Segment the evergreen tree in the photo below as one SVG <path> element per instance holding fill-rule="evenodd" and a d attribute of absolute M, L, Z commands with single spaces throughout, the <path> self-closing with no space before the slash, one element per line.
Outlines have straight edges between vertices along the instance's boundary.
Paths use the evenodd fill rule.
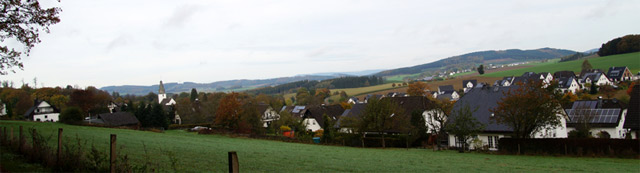
<path fill-rule="evenodd" d="M 582 64 L 582 71 L 591 70 L 592 68 L 592 66 L 587 59 L 585 59 Z"/>
<path fill-rule="evenodd" d="M 190 100 L 193 101 L 191 102 L 196 101 L 194 100 L 198 98 L 198 94 L 195 88 L 192 88 L 190 96 Z"/>
<path fill-rule="evenodd" d="M 481 64 L 477 69 L 478 73 L 482 75 L 482 73 L 483 75 L 485 71 L 484 70 L 484 66 Z"/>

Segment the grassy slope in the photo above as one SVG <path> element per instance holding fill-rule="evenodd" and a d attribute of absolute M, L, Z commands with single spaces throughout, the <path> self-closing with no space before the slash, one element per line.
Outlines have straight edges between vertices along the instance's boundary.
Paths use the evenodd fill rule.
<path fill-rule="evenodd" d="M 168 159 L 164 154 L 167 150 L 176 153 L 179 157 L 179 172 L 222 172 L 227 171 L 227 151 L 238 151 L 241 171 L 256 172 L 266 171 L 271 172 L 300 172 L 319 171 L 334 172 L 338 171 L 379 172 L 395 172 L 399 171 L 408 172 L 442 171 L 455 172 L 479 171 L 518 172 L 526 171 L 545 172 L 587 171 L 600 172 L 634 172 L 640 169 L 640 160 L 601 158 L 579 158 L 536 156 L 521 156 L 468 153 L 462 154 L 451 151 L 435 152 L 423 149 L 371 149 L 303 144 L 240 138 L 232 138 L 215 135 L 199 135 L 182 131 L 168 131 L 164 133 L 145 132 L 139 131 L 77 126 L 72 126 L 56 123 L 44 123 L 9 121 L 1 121 L 0 126 L 5 127 L 13 127 L 17 137 L 17 126 L 34 127 L 46 137 L 55 134 L 57 128 L 64 128 L 64 135 L 75 138 L 76 134 L 80 138 L 85 139 L 107 152 L 109 134 L 118 134 L 117 144 L 124 147 L 120 153 L 127 153 L 134 163 L 140 164 L 144 161 L 143 141 L 145 144 L 152 162 L 158 163 L 162 170 L 170 171 Z M 49 142 L 53 144 L 56 139 L 52 137 Z"/>
<path fill-rule="evenodd" d="M 481 76 L 493 77 L 497 77 L 510 76 L 514 75 L 517 76 L 521 75 L 525 72 L 550 72 L 552 73 L 558 71 L 569 70 L 578 73 L 581 71 L 581 66 L 584 60 L 581 59 L 579 60 L 564 62 L 552 62 L 535 64 L 535 66 L 533 67 L 511 70 L 491 73 L 485 74 Z M 637 74 L 640 70 L 640 52 L 635 52 L 637 53 L 632 53 L 617 55 L 603 57 L 599 57 L 593 58 L 588 59 L 593 68 L 601 69 L 606 71 L 609 67 L 616 66 L 626 66 L 630 69 L 633 74 Z"/>

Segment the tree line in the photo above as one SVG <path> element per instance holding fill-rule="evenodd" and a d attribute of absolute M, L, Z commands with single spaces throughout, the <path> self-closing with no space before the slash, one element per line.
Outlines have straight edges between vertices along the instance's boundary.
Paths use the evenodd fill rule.
<path fill-rule="evenodd" d="M 607 56 L 612 55 L 629 53 L 636 52 L 640 51 L 640 35 L 636 35 L 630 34 L 632 35 L 627 35 L 622 37 L 616 38 L 607 42 L 603 44 L 602 45 L 598 52 L 599 57 L 600 56 Z"/>
<path fill-rule="evenodd" d="M 297 92 L 295 91 L 300 88 L 305 88 L 308 90 L 313 90 L 321 88 L 333 89 L 336 88 L 353 88 L 370 86 L 382 84 L 384 83 L 384 79 L 382 77 L 374 76 L 362 76 L 358 77 L 354 76 L 348 76 L 337 78 L 324 80 L 320 81 L 306 80 L 294 82 L 273 86 L 269 86 L 252 90 L 247 91 L 248 93 L 259 94 L 277 94 Z"/>

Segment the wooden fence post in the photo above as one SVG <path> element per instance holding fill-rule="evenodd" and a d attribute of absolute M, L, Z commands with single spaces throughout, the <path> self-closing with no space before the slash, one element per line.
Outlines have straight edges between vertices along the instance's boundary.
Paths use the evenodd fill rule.
<path fill-rule="evenodd" d="M 13 127 L 11 127 L 10 130 L 10 137 L 9 146 L 14 147 L 12 146 L 13 144 L 14 139 L 13 132 Z"/>
<path fill-rule="evenodd" d="M 518 154 L 519 156 L 521 151 L 520 150 L 520 144 L 518 142 Z"/>
<path fill-rule="evenodd" d="M 62 137 L 63 129 L 61 128 L 59 128 L 58 135 L 58 143 L 57 156 L 57 160 L 56 162 L 59 166 L 61 161 L 62 145 Z"/>
<path fill-rule="evenodd" d="M 32 147 L 33 153 L 37 155 L 38 153 L 37 139 L 36 139 L 37 137 L 36 136 L 37 134 L 36 129 L 32 129 Z"/>
<path fill-rule="evenodd" d="M 19 144 L 18 148 L 19 146 L 19 151 L 22 152 L 23 146 L 25 142 L 24 136 L 23 133 L 23 126 L 19 126 L 19 142 L 18 146 Z"/>
<path fill-rule="evenodd" d="M 232 173 L 238 173 L 239 171 L 239 166 L 237 154 L 235 151 L 230 151 L 229 153 L 228 151 L 228 156 L 229 172 Z"/>
<path fill-rule="evenodd" d="M 564 145 L 565 155 L 568 155 L 567 146 L 566 142 Z"/>
<path fill-rule="evenodd" d="M 116 171 L 116 160 L 117 156 L 116 151 L 116 134 L 111 134 L 110 137 L 111 137 L 110 144 L 110 171 L 111 173 L 115 173 Z"/>
<path fill-rule="evenodd" d="M 3 127 L 3 143 L 4 141 L 6 145 L 7 139 L 7 127 Z"/>

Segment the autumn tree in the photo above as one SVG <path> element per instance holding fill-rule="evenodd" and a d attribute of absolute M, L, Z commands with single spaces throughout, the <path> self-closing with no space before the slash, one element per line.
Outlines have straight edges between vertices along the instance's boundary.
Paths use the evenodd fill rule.
<path fill-rule="evenodd" d="M 450 118 L 450 122 L 446 127 L 448 133 L 454 135 L 456 138 L 457 142 L 461 143 L 462 145 L 460 149 L 460 152 L 464 151 L 468 141 L 474 136 L 482 131 L 485 127 L 485 125 L 479 122 L 473 115 L 477 108 L 471 109 L 468 104 L 464 104 L 458 109 L 453 110 Z"/>
<path fill-rule="evenodd" d="M 427 91 L 429 88 L 429 86 L 425 83 L 419 81 L 408 85 L 407 94 L 409 94 L 411 96 L 427 96 Z"/>
<path fill-rule="evenodd" d="M 310 92 L 305 88 L 303 87 L 298 89 L 295 98 L 297 106 L 298 105 L 306 105 L 310 103 L 313 98 L 312 97 L 310 94 Z"/>
<path fill-rule="evenodd" d="M 436 145 L 434 148 L 440 149 L 441 147 L 439 142 L 436 141 L 447 137 L 443 135 L 446 127 L 447 121 L 452 112 L 455 101 L 446 100 L 438 99 L 433 99 L 432 102 L 432 110 L 427 114 L 431 116 L 428 116 L 425 121 L 428 127 L 428 132 L 434 136 L 435 136 Z"/>
<path fill-rule="evenodd" d="M 0 16 L 0 39 L 3 43 L 0 47 L 0 75 L 4 75 L 8 74 L 8 71 L 14 72 L 16 71 L 11 68 L 16 67 L 23 70 L 23 64 L 21 61 L 21 56 L 24 52 L 28 56 L 32 48 L 41 41 L 39 37 L 41 32 L 49 33 L 49 26 L 61 22 L 58 14 L 62 11 L 61 8 L 56 7 L 44 9 L 40 7 L 38 0 L 30 0 L 26 1 L 18 0 L 2 0 L 2 12 Z M 22 52 L 16 50 L 7 46 L 5 41 L 6 39 L 14 40 L 23 45 Z"/>
<path fill-rule="evenodd" d="M 257 109 L 257 105 L 255 99 L 247 98 L 249 99 L 244 99 L 244 103 L 242 105 L 240 109 L 241 110 L 238 119 L 238 125 L 236 131 L 240 133 L 263 134 L 264 130 L 262 120 L 262 115 Z"/>
<path fill-rule="evenodd" d="M 215 124 L 220 125 L 227 128 L 234 129 L 238 128 L 239 118 L 242 112 L 241 108 L 242 104 L 238 99 L 239 94 L 234 92 L 228 94 L 221 100 L 216 113 Z"/>
<path fill-rule="evenodd" d="M 549 87 L 543 88 L 543 82 L 533 80 L 524 83 L 518 82 L 516 87 L 503 93 L 504 97 L 499 101 L 497 107 L 490 109 L 491 112 L 495 114 L 494 119 L 497 123 L 505 125 L 513 129 L 513 138 L 531 138 L 535 133 L 544 129 L 548 129 L 560 125 L 560 118 L 557 114 L 563 113 L 559 100 L 563 96 L 555 90 L 557 82 L 552 83 Z"/>
<path fill-rule="evenodd" d="M 616 94 L 616 90 L 613 86 L 606 84 L 608 85 L 605 85 L 599 86 L 599 92 L 606 96 L 609 99 L 615 95 Z"/>
<path fill-rule="evenodd" d="M 23 114 L 30 108 L 33 106 L 34 102 L 30 94 L 27 92 L 21 89 L 8 88 L 4 88 L 0 94 L 0 100 L 6 104 L 6 108 L 7 116 L 12 119 L 21 119 Z"/>
<path fill-rule="evenodd" d="M 484 68 L 485 67 L 481 64 L 477 69 L 478 73 L 481 75 L 485 73 Z"/>
<path fill-rule="evenodd" d="M 364 110 L 363 114 L 358 117 L 358 126 L 357 128 L 361 133 L 370 131 L 374 132 L 378 132 L 382 134 L 381 142 L 384 149 L 386 147 L 385 136 L 388 131 L 393 130 L 408 130 L 405 128 L 409 128 L 410 124 L 410 119 L 404 115 L 404 110 L 396 103 L 389 99 L 371 99 L 368 103 Z"/>
<path fill-rule="evenodd" d="M 76 124 L 82 122 L 83 118 L 82 111 L 80 108 L 76 107 L 71 107 L 64 109 L 59 116 L 60 122 L 68 124 Z"/>

